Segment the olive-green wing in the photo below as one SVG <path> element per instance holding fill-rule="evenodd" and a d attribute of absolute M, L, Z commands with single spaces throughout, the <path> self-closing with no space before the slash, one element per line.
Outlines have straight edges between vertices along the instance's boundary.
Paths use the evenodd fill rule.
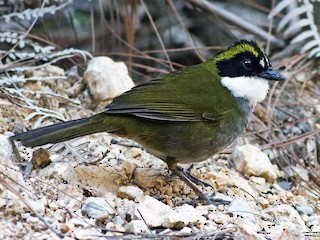
<path fill-rule="evenodd" d="M 212 98 L 214 93 L 210 92 L 211 96 L 206 93 L 207 89 L 198 89 L 200 85 L 194 84 L 196 80 L 201 84 L 206 81 L 207 75 L 203 74 L 203 69 L 197 73 L 197 68 L 190 67 L 169 75 L 168 75 L 163 79 L 150 81 L 150 82 L 135 87 L 129 91 L 119 96 L 110 104 L 107 107 L 106 114 L 128 114 L 149 119 L 169 121 L 218 121 L 221 116 L 221 112 L 215 110 L 212 105 L 208 104 L 208 107 L 204 107 L 203 98 Z M 196 78 L 192 75 L 196 73 Z M 191 90 L 189 85 L 193 85 Z"/>

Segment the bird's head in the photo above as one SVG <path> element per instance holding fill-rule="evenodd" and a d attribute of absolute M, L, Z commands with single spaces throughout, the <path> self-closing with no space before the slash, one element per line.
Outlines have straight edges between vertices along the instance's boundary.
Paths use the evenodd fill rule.
<path fill-rule="evenodd" d="M 254 106 L 265 98 L 269 89 L 268 81 L 284 81 L 285 77 L 272 68 L 268 57 L 265 53 L 264 50 L 257 42 L 253 41 L 240 40 L 230 47 L 216 55 L 214 59 L 220 76 L 221 76 L 221 84 L 225 87 L 230 90 L 234 97 L 239 97 L 246 98 L 252 106 Z"/>

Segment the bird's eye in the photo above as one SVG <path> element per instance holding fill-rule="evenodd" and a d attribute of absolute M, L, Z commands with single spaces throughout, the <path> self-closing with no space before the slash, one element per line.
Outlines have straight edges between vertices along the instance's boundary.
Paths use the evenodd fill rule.
<path fill-rule="evenodd" d="M 253 68 L 253 64 L 251 60 L 252 59 L 245 59 L 243 63 L 244 67 L 248 69 L 252 69 Z"/>

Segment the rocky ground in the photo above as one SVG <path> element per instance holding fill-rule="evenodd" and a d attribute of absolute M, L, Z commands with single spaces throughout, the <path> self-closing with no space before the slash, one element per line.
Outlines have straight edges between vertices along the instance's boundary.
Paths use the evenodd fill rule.
<path fill-rule="evenodd" d="M 115 67 L 109 75 L 120 77 L 123 81 L 105 97 L 100 92 L 115 82 L 119 83 L 119 78 L 105 84 L 105 80 L 99 80 L 94 73 L 85 73 L 85 80 L 73 69 L 66 72 L 58 67 L 52 66 L 24 74 L 37 79 L 46 76 L 59 77 L 45 81 L 33 80 L 19 85 L 16 89 L 2 93 L 0 100 L 0 118 L 1 124 L 0 147 L 0 239 L 98 239 L 102 238 L 131 239 L 320 239 L 319 187 L 317 193 L 306 169 L 295 165 L 291 173 L 300 175 L 292 187 L 288 182 L 288 172 L 269 161 L 274 152 L 269 150 L 261 151 L 249 137 L 242 137 L 232 153 L 225 151 L 203 162 L 184 166 L 195 177 L 212 186 L 198 185 L 206 193 L 224 201 L 226 205 L 219 202 L 208 204 L 196 200 L 197 196 L 182 182 L 170 173 L 165 163 L 149 154 L 138 146 L 131 142 L 106 133 L 96 134 L 53 146 L 49 150 L 40 148 L 30 149 L 16 143 L 17 149 L 13 148 L 7 137 L 14 134 L 11 132 L 38 125 L 45 126 L 57 121 L 50 117 L 72 119 L 88 116 L 100 110 L 109 100 L 120 92 L 132 87 L 132 81 L 127 76 L 121 77 L 123 64 L 118 65 L 111 62 Z M 89 85 L 91 97 L 84 85 Z M 319 100 L 314 106 L 320 106 Z"/>

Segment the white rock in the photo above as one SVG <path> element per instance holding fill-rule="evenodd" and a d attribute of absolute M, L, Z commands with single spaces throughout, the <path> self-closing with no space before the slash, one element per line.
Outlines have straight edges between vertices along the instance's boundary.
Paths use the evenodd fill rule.
<path fill-rule="evenodd" d="M 2 134 L 0 134 L 0 157 L 10 157 L 12 154 L 12 146 L 9 140 L 8 141 L 8 137 Z"/>
<path fill-rule="evenodd" d="M 156 199 L 149 196 L 145 196 L 144 200 L 138 204 L 137 209 L 139 212 L 137 210 L 135 214 L 138 218 L 142 218 L 141 217 L 139 213 L 140 212 L 143 217 L 148 225 L 152 227 L 158 227 L 162 226 L 164 222 L 165 216 L 174 212 L 169 206 L 161 202 Z"/>
<path fill-rule="evenodd" d="M 271 239 L 292 240 L 303 240 L 307 239 L 304 235 L 302 231 L 294 224 L 290 222 L 282 222 L 277 224 L 271 229 L 270 234 Z"/>
<path fill-rule="evenodd" d="M 181 235 L 184 234 L 188 234 L 192 233 L 193 230 L 189 227 L 185 227 L 179 231 Z"/>
<path fill-rule="evenodd" d="M 8 157 L 2 156 L 0 156 L 0 163 L 1 161 L 0 168 L 0 173 L 1 173 L 14 181 L 18 184 L 24 186 L 25 186 L 25 182 L 22 175 L 21 171 L 18 166 L 13 164 L 12 160 Z M 0 148 L 1 150 L 1 145 Z M 2 188 L 1 186 L 0 189 Z"/>
<path fill-rule="evenodd" d="M 126 231 L 132 233 L 148 233 L 149 231 L 148 227 L 143 220 L 132 220 L 127 226 Z"/>
<path fill-rule="evenodd" d="M 255 220 L 255 218 L 252 210 L 246 200 L 242 198 L 238 197 L 236 197 L 230 204 L 228 208 L 228 212 L 230 212 L 236 215 L 242 216 L 243 221 L 249 221 L 254 222 Z"/>
<path fill-rule="evenodd" d="M 136 168 L 133 175 L 134 181 L 135 183 L 143 188 L 147 188 L 146 189 L 159 186 L 163 186 L 166 184 L 166 180 L 165 176 L 162 175 L 161 171 L 156 169 L 150 168 L 138 168 L 140 167 Z"/>
<path fill-rule="evenodd" d="M 285 172 L 291 177 L 297 177 L 297 176 L 301 178 L 303 181 L 308 182 L 309 182 L 309 176 L 308 172 L 305 168 L 298 166 L 286 166 L 284 169 Z"/>
<path fill-rule="evenodd" d="M 267 183 L 266 182 L 265 178 L 258 177 L 252 176 L 251 178 L 250 176 L 250 181 L 256 184 L 257 185 L 263 186 Z"/>
<path fill-rule="evenodd" d="M 136 219 L 136 211 L 137 205 L 134 201 L 126 199 L 123 199 L 117 198 L 116 203 L 115 201 L 117 211 L 117 215 L 122 217 L 124 219 Z M 141 219 L 142 220 L 140 216 L 139 219 Z"/>
<path fill-rule="evenodd" d="M 214 196 L 215 199 L 221 199 L 219 200 L 230 202 L 234 200 L 235 199 L 227 195 L 217 192 L 216 192 Z"/>
<path fill-rule="evenodd" d="M 269 202 L 266 198 L 262 197 L 258 197 L 257 200 L 258 203 L 264 208 L 266 208 L 269 204 Z"/>
<path fill-rule="evenodd" d="M 229 179 L 229 184 L 235 186 L 237 186 L 239 192 L 242 191 L 247 193 L 250 195 L 246 198 L 248 199 L 253 198 L 251 199 L 256 199 L 257 197 L 257 193 L 254 188 L 250 185 L 248 181 L 241 176 L 240 176 L 237 174 L 233 175 L 235 176 L 230 176 Z"/>
<path fill-rule="evenodd" d="M 44 76 L 65 76 L 65 71 L 61 68 L 57 66 L 52 65 L 48 65 L 45 69 L 45 70 L 47 73 L 48 74 Z"/>
<path fill-rule="evenodd" d="M 215 211 L 218 208 L 215 205 L 211 204 L 209 205 L 200 205 L 196 207 L 196 210 L 203 216 L 207 215 L 211 212 Z"/>
<path fill-rule="evenodd" d="M 36 77 L 40 77 L 57 76 L 64 76 L 65 74 L 64 70 L 61 68 L 57 66 L 52 65 L 48 65 L 47 67 L 35 70 L 34 70 L 31 72 L 31 76 Z"/>
<path fill-rule="evenodd" d="M 171 231 L 165 231 L 169 229 L 164 230 L 162 233 L 159 234 L 169 235 L 167 236 L 172 236 L 172 239 L 186 239 L 184 238 L 182 237 L 186 237 L 187 240 L 188 239 L 193 231 L 192 228 L 188 227 L 185 227 L 180 230 L 181 231 L 176 231 L 176 229 L 170 232 Z M 205 232 L 204 228 L 203 230 L 202 228 L 201 230 Z"/>
<path fill-rule="evenodd" d="M 72 231 L 73 231 L 78 228 L 76 227 L 88 228 L 96 223 L 94 219 L 80 218 L 82 219 L 76 218 L 72 218 L 66 222 L 67 227 Z"/>
<path fill-rule="evenodd" d="M 248 144 L 236 147 L 233 155 L 235 164 L 238 171 L 241 171 L 248 175 L 253 176 L 262 177 L 266 179 L 267 181 L 272 182 L 276 180 L 280 173 L 276 165 L 272 165 L 267 155 L 261 151 L 258 147 Z"/>
<path fill-rule="evenodd" d="M 33 200 L 29 199 L 28 202 L 30 204 L 34 211 L 35 211 L 41 215 L 44 215 L 46 208 L 47 202 L 48 204 L 48 199 L 46 197 L 42 197 L 42 198 L 35 200 Z M 26 207 L 27 209 L 29 208 L 27 207 Z"/>
<path fill-rule="evenodd" d="M 183 205 L 175 208 L 173 213 L 170 213 L 165 216 L 163 224 L 163 227 L 172 228 L 182 228 L 188 225 L 189 224 L 195 224 L 199 223 L 199 224 L 203 223 L 204 224 L 206 220 L 201 214 L 201 213 L 196 210 L 193 206 L 189 205 Z"/>
<path fill-rule="evenodd" d="M 66 205 L 66 209 L 77 209 L 81 208 L 81 204 L 82 205 L 81 201 L 78 200 L 80 199 L 75 198 L 73 199 L 68 200 Z"/>
<path fill-rule="evenodd" d="M 38 230 L 39 232 L 44 230 L 47 229 L 47 225 L 46 227 L 41 220 L 37 217 L 36 217 L 31 216 L 26 219 L 26 223 L 27 223 L 32 226 L 32 229 L 37 232 Z M 43 218 L 46 220 L 46 217 Z M 37 238 L 36 236 L 35 238 Z"/>
<path fill-rule="evenodd" d="M 95 228 L 88 228 L 86 229 L 78 229 L 73 232 L 76 239 L 85 240 L 98 239 L 98 236 L 100 236 L 103 234 L 100 232 Z"/>
<path fill-rule="evenodd" d="M 285 204 L 281 204 L 281 205 L 274 206 L 265 210 L 264 213 L 268 214 L 271 217 L 279 222 L 289 222 L 293 223 L 296 227 L 303 231 L 308 231 L 304 221 L 303 220 L 299 214 L 294 208 L 290 206 Z"/>
<path fill-rule="evenodd" d="M 221 213 L 210 213 L 208 217 L 208 218 L 213 220 L 215 223 L 220 224 L 225 224 L 231 221 L 231 217 L 229 215 Z"/>
<path fill-rule="evenodd" d="M 55 211 L 59 209 L 59 205 L 55 202 L 49 202 L 48 207 L 49 205 L 50 210 Z"/>
<path fill-rule="evenodd" d="M 11 193 L 7 191 L 6 191 L 1 194 L 2 196 L 1 197 L 3 201 L 1 201 L 1 207 L 4 207 L 4 210 L 2 210 L 4 213 L 9 214 L 13 214 L 17 215 L 17 213 L 23 213 L 26 211 L 24 210 L 25 204 L 19 199 L 17 199 L 17 197 Z M 2 195 L 8 195 L 6 196 L 5 197 L 8 199 L 2 198 L 5 196 Z M 8 196 L 11 197 L 11 199 L 9 198 L 8 197 Z M 2 190 L 1 188 L 0 190 Z"/>
<path fill-rule="evenodd" d="M 103 195 L 107 192 L 116 192 L 121 184 L 127 184 L 131 180 L 132 176 L 135 166 L 129 162 L 123 162 L 113 167 L 106 166 L 102 164 L 92 165 L 77 165 L 75 168 L 77 180 L 80 182 L 83 187 L 91 190 L 99 195 Z"/>
<path fill-rule="evenodd" d="M 108 204 L 104 198 L 98 197 L 90 197 L 86 199 L 85 203 L 82 207 L 82 213 L 92 218 L 99 220 L 103 220 L 109 217 L 110 215 L 115 213 L 114 209 Z"/>
<path fill-rule="evenodd" d="M 116 203 L 115 203 L 117 199 L 118 199 L 116 195 L 110 192 L 106 192 L 104 196 L 105 201 L 106 200 L 108 204 L 114 208 L 116 207 Z"/>
<path fill-rule="evenodd" d="M 113 223 L 117 226 L 122 226 L 126 224 L 125 219 L 120 216 L 115 216 L 112 220 Z"/>
<path fill-rule="evenodd" d="M 50 178 L 54 176 L 55 177 L 59 177 L 65 181 L 69 183 L 74 183 L 77 179 L 76 173 L 71 163 L 65 162 L 55 162 L 57 163 L 52 163 L 44 168 L 39 170 L 38 176 L 44 177 L 48 177 Z"/>
<path fill-rule="evenodd" d="M 161 202 L 149 196 L 145 196 L 144 200 L 138 204 L 136 213 L 134 214 L 139 218 L 141 218 L 139 211 L 143 217 L 148 225 L 152 227 L 160 227 L 160 226 L 168 228 L 182 228 L 189 224 L 205 223 L 206 219 L 195 208 L 190 205 L 186 205 L 180 206 L 174 209 L 173 209 Z"/>
<path fill-rule="evenodd" d="M 7 202 L 9 202 L 5 199 L 4 199 L 3 195 L 4 195 L 2 190 L 0 187 L 0 191 L 3 193 L 0 195 L 0 208 L 2 209 L 7 206 Z"/>
<path fill-rule="evenodd" d="M 320 215 L 312 215 L 314 216 L 310 217 L 306 223 L 306 226 L 309 228 L 315 227 L 319 229 L 319 233 L 320 231 Z"/>
<path fill-rule="evenodd" d="M 307 72 L 305 71 L 300 71 L 295 74 L 295 79 L 299 82 L 304 83 L 305 81 L 308 77 Z"/>
<path fill-rule="evenodd" d="M 87 69 L 84 74 L 84 79 L 88 85 L 92 96 L 96 100 L 101 101 L 115 98 L 124 92 L 129 90 L 134 87 L 134 83 L 128 74 L 128 70 L 126 66 L 123 62 L 115 62 L 111 59 L 107 57 L 96 57 L 89 61 Z"/>
<path fill-rule="evenodd" d="M 313 208 L 310 206 L 302 206 L 298 204 L 294 204 L 295 209 L 301 214 L 303 215 L 312 216 L 314 213 Z"/>
<path fill-rule="evenodd" d="M 258 225 L 254 224 L 254 223 L 239 221 L 236 226 L 237 226 L 237 231 L 235 234 L 234 239 L 238 239 L 255 240 L 266 240 L 266 238 L 264 238 L 263 234 L 258 234 L 258 231 L 262 231 L 261 230 Z"/>
<path fill-rule="evenodd" d="M 139 188 L 135 186 L 123 186 L 118 189 L 118 196 L 123 197 L 125 197 L 131 200 L 134 200 L 138 202 L 142 201 L 144 199 L 144 195 L 143 191 Z"/>

